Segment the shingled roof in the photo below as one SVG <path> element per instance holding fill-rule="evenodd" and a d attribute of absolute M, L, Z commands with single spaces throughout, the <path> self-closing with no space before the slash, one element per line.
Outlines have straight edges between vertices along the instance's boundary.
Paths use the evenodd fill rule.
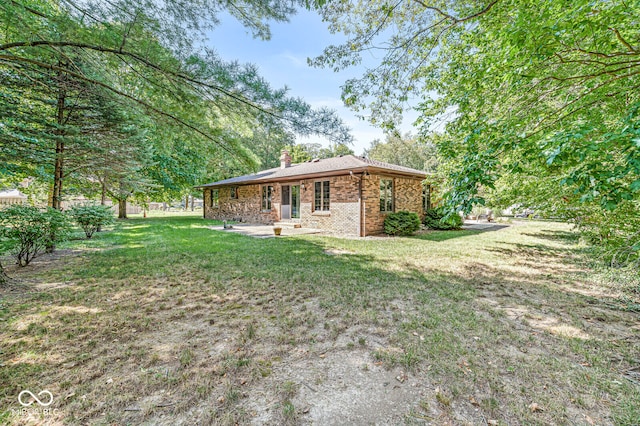
<path fill-rule="evenodd" d="M 292 164 L 288 167 L 283 168 L 279 167 L 266 170 L 253 174 L 236 177 L 198 186 L 198 188 L 264 183 L 291 180 L 298 178 L 314 178 L 342 174 L 350 172 L 356 173 L 369 172 L 397 174 L 423 179 L 428 175 L 423 171 L 352 155 L 345 155 L 326 159 L 316 159 L 301 163 Z"/>

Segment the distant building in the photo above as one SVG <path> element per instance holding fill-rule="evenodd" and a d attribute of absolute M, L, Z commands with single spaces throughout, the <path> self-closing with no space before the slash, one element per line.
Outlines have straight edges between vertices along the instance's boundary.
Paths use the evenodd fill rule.
<path fill-rule="evenodd" d="M 4 190 L 0 191 L 0 205 L 26 204 L 28 200 L 28 197 L 17 189 L 12 189 L 8 190 Z"/>

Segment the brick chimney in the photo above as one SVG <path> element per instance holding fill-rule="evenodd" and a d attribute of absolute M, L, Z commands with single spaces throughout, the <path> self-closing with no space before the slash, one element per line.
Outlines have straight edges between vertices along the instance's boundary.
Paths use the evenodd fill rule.
<path fill-rule="evenodd" d="M 291 166 L 291 157 L 288 151 L 283 149 L 281 155 L 280 159 L 281 165 L 281 169 L 283 169 L 287 168 Z"/>

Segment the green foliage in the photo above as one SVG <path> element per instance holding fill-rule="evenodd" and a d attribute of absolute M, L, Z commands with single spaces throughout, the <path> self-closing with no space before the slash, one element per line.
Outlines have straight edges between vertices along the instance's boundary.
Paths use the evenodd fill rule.
<path fill-rule="evenodd" d="M 637 34 L 637 0 L 630 3 L 578 0 L 568 3 L 537 1 L 474 1 L 426 2 L 373 0 L 366 3 L 346 0 L 321 10 L 333 29 L 349 36 L 343 45 L 328 47 L 312 64 L 341 70 L 361 61 L 364 53 L 376 46 L 387 45 L 379 64 L 370 64 L 368 73 L 345 82 L 342 99 L 356 111 L 365 111 L 372 121 L 392 129 L 402 117 L 402 108 L 412 96 L 420 100 L 418 121 L 426 135 L 444 118 L 447 122 L 445 135 L 436 141 L 448 179 L 446 200 L 450 211 L 469 212 L 473 206 L 492 199 L 503 205 L 519 203 L 541 210 L 563 212 L 583 229 L 616 228 L 597 244 L 614 249 L 618 236 L 626 233 L 625 239 L 631 238 L 623 218 L 611 213 L 627 202 L 640 202 L 640 49 Z M 601 209 L 592 218 L 612 217 L 621 222 L 594 224 L 584 216 L 570 211 Z"/>
<path fill-rule="evenodd" d="M 313 158 L 312 154 L 306 149 L 305 150 L 305 145 L 297 144 L 292 146 L 288 147 L 292 160 L 292 163 L 301 163 L 312 160 Z"/>
<path fill-rule="evenodd" d="M 390 163 L 425 171 L 432 173 L 436 171 L 439 163 L 437 149 L 431 138 L 419 137 L 414 136 L 409 133 L 403 136 L 396 134 L 388 134 L 384 143 L 377 139 L 372 142 L 370 148 L 364 151 L 364 155 L 369 158 L 376 160 Z"/>
<path fill-rule="evenodd" d="M 92 3 L 90 12 L 81 4 L 48 0 L 4 1 L 0 6 L 0 51 L 3 57 L 0 67 L 0 117 L 0 175 L 33 177 L 52 190 L 53 207 L 59 208 L 65 191 L 73 191 L 91 196 L 107 194 L 123 202 L 144 192 L 164 201 L 189 192 L 196 184 L 254 170 L 260 166 L 260 160 L 252 150 L 269 161 L 280 148 L 294 140 L 294 135 L 321 135 L 337 143 L 349 143 L 352 139 L 348 129 L 334 112 L 325 108 L 315 109 L 301 99 L 289 96 L 286 88 L 274 89 L 259 74 L 256 66 L 224 61 L 210 49 L 201 49 L 201 40 L 218 21 L 223 11 L 236 18 L 258 37 L 269 39 L 269 22 L 287 20 L 301 4 L 316 7 L 323 3 L 282 0 L 241 0 L 228 4 L 210 0 L 196 2 L 127 0 Z"/>
<path fill-rule="evenodd" d="M 287 147 L 292 158 L 292 163 L 299 163 L 314 159 L 320 159 L 331 158 L 343 155 L 353 155 L 355 152 L 344 143 L 338 143 L 332 144 L 328 147 L 324 147 L 319 143 L 307 143 L 303 144 L 298 144 Z"/>
<path fill-rule="evenodd" d="M 639 202 L 628 201 L 620 203 L 615 210 L 604 210 L 596 203 L 582 205 L 580 208 L 561 212 L 565 218 L 576 225 L 584 240 L 593 245 L 598 258 L 615 267 L 628 265 L 629 266 L 640 267 L 640 217 L 638 213 L 640 206 Z"/>
<path fill-rule="evenodd" d="M 42 209 L 33 206 L 13 205 L 0 211 L 0 240 L 5 251 L 10 251 L 15 257 L 19 266 L 27 266 L 31 260 L 48 248 L 68 238 L 71 230 L 69 222 L 65 214 L 52 208 Z"/>
<path fill-rule="evenodd" d="M 427 210 L 425 214 L 424 224 L 430 229 L 443 230 L 453 230 L 460 229 L 463 223 L 462 217 L 458 213 L 447 214 L 446 210 L 442 207 Z"/>
<path fill-rule="evenodd" d="M 72 231 L 71 223 L 67 215 L 59 210 L 50 207 L 40 210 L 47 234 L 45 239 L 47 252 L 52 252 L 58 243 L 68 240 Z"/>
<path fill-rule="evenodd" d="M 387 235 L 411 235 L 417 231 L 420 227 L 420 219 L 417 213 L 405 211 L 398 211 L 387 215 L 384 222 L 384 230 Z"/>
<path fill-rule="evenodd" d="M 113 211 L 110 207 L 101 205 L 86 205 L 82 206 L 75 206 L 68 211 L 75 221 L 83 230 L 88 240 L 99 229 L 114 222 L 114 216 Z"/>

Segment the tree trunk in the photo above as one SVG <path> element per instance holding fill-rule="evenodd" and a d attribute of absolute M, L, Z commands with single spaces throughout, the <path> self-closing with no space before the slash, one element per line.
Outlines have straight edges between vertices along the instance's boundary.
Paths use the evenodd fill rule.
<path fill-rule="evenodd" d="M 101 184 L 101 205 L 103 205 L 103 207 L 106 203 L 107 190 L 106 185 L 106 181 L 102 181 Z"/>
<path fill-rule="evenodd" d="M 0 261 L 0 287 L 5 286 L 10 282 L 10 278 L 8 276 L 5 272 L 1 263 Z"/>
<path fill-rule="evenodd" d="M 126 209 L 127 207 L 127 199 L 126 198 L 118 200 L 118 218 L 121 219 L 127 219 Z"/>
<path fill-rule="evenodd" d="M 58 210 L 61 210 L 61 199 L 63 179 L 63 165 L 64 141 L 56 141 L 56 155 L 54 171 L 54 179 L 53 190 L 52 203 L 51 207 Z"/>
<path fill-rule="evenodd" d="M 61 129 L 64 124 L 64 119 L 66 92 L 64 86 L 63 77 L 61 73 L 59 73 L 58 92 L 56 111 L 56 122 L 59 127 L 54 133 L 60 138 L 56 141 L 54 172 L 54 177 L 51 201 L 51 205 L 54 209 L 61 210 L 61 203 L 62 187 L 64 175 L 63 167 L 64 165 L 64 150 L 65 148 L 63 139 L 64 131 Z"/>
<path fill-rule="evenodd" d="M 101 182 L 101 203 L 99 203 L 103 206 L 106 205 L 106 197 L 107 193 L 106 188 L 106 181 L 104 180 L 102 181 Z M 96 232 L 100 232 L 102 231 L 101 226 L 102 225 L 99 225 L 96 230 Z"/>
<path fill-rule="evenodd" d="M 52 199 L 52 203 L 51 207 L 57 210 L 61 210 L 61 192 L 63 180 L 63 160 L 64 144 L 60 139 L 56 143 L 56 156 L 54 172 L 54 179 Z M 46 244 L 45 251 L 47 253 L 52 253 L 55 249 L 55 242 L 56 237 L 52 231 L 50 238 L 50 243 Z"/>
<path fill-rule="evenodd" d="M 63 77 L 62 73 L 58 73 L 58 92 L 56 110 L 56 122 L 58 126 L 54 133 L 59 137 L 56 141 L 54 171 L 54 176 L 51 200 L 51 207 L 57 210 L 61 210 L 61 199 L 64 174 L 63 168 L 64 164 L 64 131 L 62 127 L 64 124 L 64 119 L 66 92 L 64 85 Z M 55 242 L 56 236 L 50 234 L 50 241 L 45 248 L 46 253 L 52 253 L 55 249 Z"/>
<path fill-rule="evenodd" d="M 195 196 L 191 195 L 191 210 L 193 213 L 194 209 L 194 197 Z"/>
<path fill-rule="evenodd" d="M 187 195 L 185 199 L 185 211 L 187 211 L 189 206 L 189 195 Z"/>

